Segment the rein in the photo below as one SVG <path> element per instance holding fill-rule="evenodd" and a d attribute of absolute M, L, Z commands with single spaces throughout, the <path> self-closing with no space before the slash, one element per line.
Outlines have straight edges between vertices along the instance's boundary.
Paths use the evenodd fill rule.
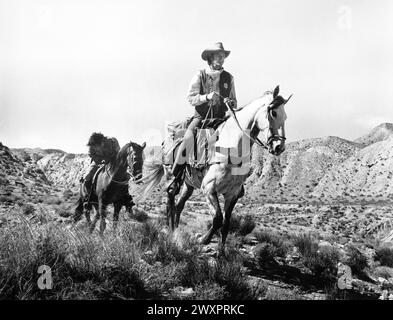
<path fill-rule="evenodd" d="M 112 173 L 108 172 L 107 168 L 108 169 L 106 165 L 104 170 L 106 174 L 110 177 L 112 182 L 114 182 L 118 184 L 124 185 L 128 185 L 128 181 L 130 180 L 119 181 L 112 178 L 115 176 L 110 174 Z"/>
<path fill-rule="evenodd" d="M 122 185 L 128 185 L 129 181 L 129 179 L 121 181 L 115 180 L 113 177 L 116 175 L 114 174 L 112 175 L 108 170 L 108 166 L 105 165 L 105 166 L 104 170 L 106 174 L 110 177 L 112 182 Z M 132 167 L 129 169 L 133 170 L 133 165 L 134 167 L 135 158 L 133 154 L 132 156 Z M 134 176 L 134 175 L 130 174 L 130 175 L 135 182 L 137 177 Z"/>
<path fill-rule="evenodd" d="M 267 145 L 261 141 L 258 137 L 254 138 L 249 135 L 241 126 L 236 116 L 235 112 L 231 106 L 227 103 L 224 104 L 229 108 L 231 114 L 240 130 L 252 141 L 261 147 L 266 148 L 264 149 L 269 149 L 268 145 Z M 216 92 L 221 98 L 225 99 L 223 96 Z M 270 142 L 270 137 L 269 140 Z"/>

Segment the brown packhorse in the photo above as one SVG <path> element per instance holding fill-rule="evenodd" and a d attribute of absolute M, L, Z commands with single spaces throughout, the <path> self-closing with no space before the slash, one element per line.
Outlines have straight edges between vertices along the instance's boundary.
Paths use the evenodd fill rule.
<path fill-rule="evenodd" d="M 201 243 L 208 244 L 216 232 L 221 228 L 221 243 L 224 247 L 228 232 L 231 214 L 237 200 L 245 194 L 243 185 L 250 171 L 251 148 L 254 143 L 266 148 L 274 155 L 279 156 L 285 149 L 285 133 L 284 124 L 287 117 L 284 108 L 289 99 L 285 99 L 278 95 L 279 88 L 278 86 L 272 91 L 268 91 L 261 97 L 233 113 L 231 117 L 218 127 L 219 137 L 212 149 L 215 153 L 209 164 L 199 171 L 187 164 L 186 172 L 182 181 L 183 186 L 179 199 L 175 203 L 175 196 L 179 193 L 180 189 L 167 188 L 167 219 L 172 231 L 178 226 L 181 212 L 186 202 L 192 194 L 195 188 L 200 188 L 204 194 L 210 209 L 214 215 L 212 226 L 205 236 L 201 239 Z M 159 183 L 166 172 L 170 172 L 161 160 L 145 163 L 147 176 L 139 200 L 145 198 L 152 189 Z M 224 196 L 224 208 L 225 216 L 223 217 L 218 197 L 219 193 Z M 261 132 L 266 132 L 267 141 L 265 143 L 259 140 L 257 135 Z"/>
<path fill-rule="evenodd" d="M 98 169 L 94 176 L 92 185 L 89 191 L 83 182 L 80 186 L 80 197 L 79 201 L 83 201 L 83 199 L 89 198 L 87 205 L 85 205 L 84 211 L 91 234 L 94 230 L 97 222 L 101 217 L 100 230 L 100 234 L 103 235 L 106 225 L 106 218 L 107 214 L 106 209 L 109 204 L 113 204 L 114 208 L 113 225 L 115 230 L 118 223 L 120 210 L 124 205 L 129 212 L 132 212 L 133 201 L 131 196 L 128 191 L 130 175 L 127 169 L 130 167 L 131 177 L 137 184 L 142 177 L 143 159 L 144 161 L 143 151 L 147 143 L 140 145 L 133 142 L 129 142 L 120 150 L 115 158 Z M 96 213 L 93 222 L 90 218 L 90 211 L 93 207 Z M 74 219 L 75 221 L 79 220 L 76 213 Z"/>

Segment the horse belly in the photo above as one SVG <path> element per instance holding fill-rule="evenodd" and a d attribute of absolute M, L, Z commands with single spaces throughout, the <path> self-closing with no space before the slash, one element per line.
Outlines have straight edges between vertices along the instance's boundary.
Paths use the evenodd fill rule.
<path fill-rule="evenodd" d="M 226 176 L 216 180 L 216 190 L 218 194 L 238 193 L 246 178 L 246 176 L 232 175 L 226 175 Z"/>
<path fill-rule="evenodd" d="M 247 176 L 246 174 L 234 174 L 232 170 L 232 166 L 225 164 L 213 164 L 209 169 L 207 173 L 202 182 L 202 188 L 203 192 L 208 192 L 208 189 L 213 188 L 216 193 L 222 194 L 231 193 L 235 193 L 239 191 Z"/>

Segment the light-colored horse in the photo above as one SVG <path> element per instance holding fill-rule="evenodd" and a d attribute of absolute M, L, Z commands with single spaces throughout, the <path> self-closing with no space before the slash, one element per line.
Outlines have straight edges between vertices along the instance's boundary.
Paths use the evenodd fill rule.
<path fill-rule="evenodd" d="M 218 128 L 219 136 L 218 141 L 214 143 L 216 151 L 210 164 L 203 169 L 201 174 L 197 174 L 197 170 L 189 167 L 179 198 L 175 204 L 175 197 L 179 190 L 175 193 L 168 191 L 167 210 L 168 223 L 173 229 L 179 225 L 180 215 L 186 202 L 192 194 L 195 188 L 200 188 L 205 196 L 210 209 L 214 214 L 213 222 L 211 228 L 201 240 L 202 244 L 208 244 L 214 235 L 221 227 L 222 245 L 224 245 L 228 234 L 231 213 L 238 199 L 244 195 L 244 183 L 250 171 L 251 153 L 251 148 L 254 142 L 269 150 L 273 155 L 280 155 L 285 149 L 285 132 L 284 125 L 287 118 L 284 107 L 289 99 L 285 100 L 279 94 L 279 86 L 272 91 L 268 91 L 261 97 L 253 101 L 239 110 Z M 146 163 L 149 180 L 145 181 L 140 199 L 144 198 L 161 180 L 165 173 L 165 166 L 161 163 Z M 224 196 L 224 218 L 223 216 L 218 197 L 219 193 Z M 257 137 L 260 132 L 266 132 L 267 143 L 263 143 Z"/>

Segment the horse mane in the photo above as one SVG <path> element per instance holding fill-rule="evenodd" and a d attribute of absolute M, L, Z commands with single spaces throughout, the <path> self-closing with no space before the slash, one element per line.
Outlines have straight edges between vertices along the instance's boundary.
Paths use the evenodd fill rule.
<path fill-rule="evenodd" d="M 260 96 L 256 98 L 244 105 L 236 109 L 235 112 L 241 111 L 243 109 L 250 105 L 255 101 L 264 97 L 270 94 L 273 94 L 273 91 L 269 90 L 266 91 Z"/>
<path fill-rule="evenodd" d="M 132 147 L 132 142 L 130 142 L 126 144 L 121 148 L 116 156 L 116 163 L 120 163 L 124 162 L 125 159 L 128 153 L 128 149 L 131 145 Z"/>
<path fill-rule="evenodd" d="M 128 154 L 128 148 L 131 146 L 135 153 L 135 155 L 136 158 L 143 155 L 135 151 L 141 149 L 143 150 L 142 146 L 134 142 L 130 141 L 121 148 L 118 153 L 115 159 L 116 159 L 116 163 L 120 163 L 123 164 Z"/>

